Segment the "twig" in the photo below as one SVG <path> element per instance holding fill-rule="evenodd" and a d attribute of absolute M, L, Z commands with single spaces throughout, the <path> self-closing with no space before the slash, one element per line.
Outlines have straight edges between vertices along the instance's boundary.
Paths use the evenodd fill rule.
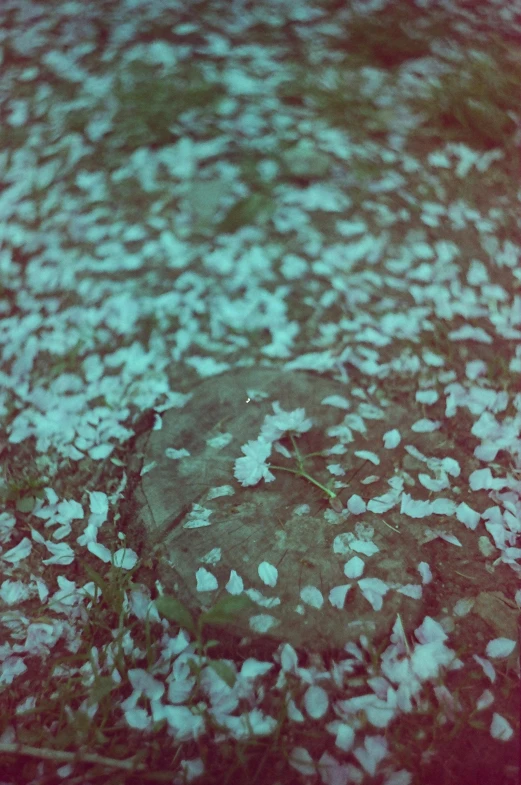
<path fill-rule="evenodd" d="M 35 747 L 18 743 L 0 743 L 0 754 L 7 754 L 24 755 L 42 759 L 73 763 L 76 762 L 84 762 L 102 765 L 113 768 L 129 771 L 144 771 L 147 767 L 141 763 L 136 764 L 133 758 L 121 760 L 82 751 L 72 752 Z"/>
<path fill-rule="evenodd" d="M 382 522 L 391 529 L 398 533 L 401 533 L 400 530 L 387 523 L 386 521 L 382 519 Z"/>

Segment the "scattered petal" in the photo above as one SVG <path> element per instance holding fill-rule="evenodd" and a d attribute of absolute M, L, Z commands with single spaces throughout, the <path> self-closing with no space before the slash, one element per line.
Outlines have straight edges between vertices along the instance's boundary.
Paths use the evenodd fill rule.
<path fill-rule="evenodd" d="M 365 578 L 358 581 L 358 585 L 361 589 L 362 593 L 371 605 L 375 611 L 381 610 L 383 603 L 383 597 L 389 589 L 388 584 L 377 578 Z"/>
<path fill-rule="evenodd" d="M 380 465 L 380 459 L 375 453 L 367 451 L 359 450 L 361 451 L 355 451 L 355 455 L 365 460 L 369 461 L 375 465 Z"/>
<path fill-rule="evenodd" d="M 252 630 L 257 633 L 266 633 L 271 629 L 279 624 L 279 621 L 272 616 L 265 614 L 261 614 L 254 616 L 250 617 L 249 621 L 249 625 Z"/>
<path fill-rule="evenodd" d="M 339 723 L 337 730 L 337 733 L 335 743 L 339 748 L 345 752 L 348 752 L 353 746 L 355 739 L 355 733 L 353 727 L 345 723 Z"/>
<path fill-rule="evenodd" d="M 396 447 L 400 443 L 401 439 L 400 433 L 397 429 L 393 429 L 386 432 L 383 437 L 384 447 L 387 449 L 392 449 Z"/>
<path fill-rule="evenodd" d="M 388 755 L 387 742 L 383 736 L 377 736 L 373 737 L 367 736 L 364 739 L 364 746 L 356 748 L 353 753 L 368 774 L 375 776 L 377 770 L 380 762 Z"/>
<path fill-rule="evenodd" d="M 493 738 L 503 741 L 507 741 L 511 739 L 514 733 L 513 729 L 507 720 L 499 714 L 495 713 L 494 712 L 490 729 L 490 733 Z"/>
<path fill-rule="evenodd" d="M 411 425 L 411 430 L 416 433 L 429 433 L 439 429 L 441 426 L 441 421 L 434 421 L 427 419 L 420 419 Z"/>
<path fill-rule="evenodd" d="M 329 600 L 332 606 L 337 608 L 341 610 L 344 606 L 347 593 L 351 587 L 351 584 L 347 584 L 340 586 L 334 587 L 329 593 Z"/>
<path fill-rule="evenodd" d="M 493 665 L 487 660 L 483 658 L 478 655 L 474 654 L 473 657 L 481 666 L 485 674 L 489 679 L 491 683 L 494 683 L 496 679 L 496 673 Z"/>
<path fill-rule="evenodd" d="M 491 641 L 487 644 L 486 651 L 487 656 L 493 658 L 504 658 L 509 656 L 515 648 L 516 642 L 507 638 L 501 637 Z"/>
<path fill-rule="evenodd" d="M 314 719 L 321 719 L 327 712 L 329 705 L 329 700 L 326 691 L 318 685 L 311 685 L 306 692 L 304 696 L 304 704 L 308 715 Z"/>
<path fill-rule="evenodd" d="M 420 562 L 418 566 L 418 570 L 420 574 L 424 585 L 430 583 L 432 580 L 432 573 L 429 565 L 425 562 Z"/>
<path fill-rule="evenodd" d="M 206 568 L 200 567 L 196 572 L 196 582 L 197 580 L 196 590 L 201 592 L 208 591 L 213 591 L 218 588 L 218 584 L 217 580 L 214 575 L 205 569 Z"/>
<path fill-rule="evenodd" d="M 363 573 L 365 565 L 362 559 L 357 556 L 353 556 L 344 566 L 344 573 L 348 578 L 352 579 L 356 579 L 360 577 Z"/>
<path fill-rule="evenodd" d="M 122 548 L 115 552 L 113 556 L 113 562 L 114 566 L 119 567 L 126 570 L 131 570 L 136 565 L 138 561 L 138 557 L 136 553 L 132 549 L 128 548 Z"/>
<path fill-rule="evenodd" d="M 316 767 L 310 754 L 304 747 L 294 747 L 291 752 L 289 758 L 290 765 L 297 770 L 301 774 L 305 776 L 313 776 L 316 772 Z"/>
<path fill-rule="evenodd" d="M 225 587 L 228 592 L 233 595 L 240 595 L 244 589 L 244 585 L 243 580 L 238 574 L 235 570 L 230 570 L 230 577 Z"/>
<path fill-rule="evenodd" d="M 300 596 L 304 602 L 312 607 L 319 609 L 323 607 L 324 599 L 322 594 L 315 586 L 307 586 L 301 589 Z"/>
<path fill-rule="evenodd" d="M 470 507 L 465 502 L 461 502 L 459 506 L 456 509 L 456 518 L 468 528 L 473 531 L 477 528 L 481 515 Z"/>
<path fill-rule="evenodd" d="M 273 587 L 277 584 L 278 576 L 278 572 L 277 568 L 268 562 L 264 561 L 259 564 L 258 571 L 259 576 L 265 585 Z"/>
<path fill-rule="evenodd" d="M 365 501 L 358 494 L 353 494 L 348 500 L 346 505 L 348 510 L 353 514 L 357 515 L 366 512 L 367 506 Z"/>

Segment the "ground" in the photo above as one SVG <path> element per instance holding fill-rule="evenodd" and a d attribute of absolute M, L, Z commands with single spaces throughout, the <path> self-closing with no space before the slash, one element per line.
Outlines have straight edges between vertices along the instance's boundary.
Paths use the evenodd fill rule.
<path fill-rule="evenodd" d="M 165 2 L 34 3 L 15 0 L 1 5 L 0 285 L 2 468 L 0 523 L 0 783 L 245 782 L 401 785 L 517 781 L 521 547 L 521 304 L 519 152 L 521 139 L 519 109 L 521 10 L 519 3 L 342 2 Z M 425 522 L 424 556 L 407 583 L 418 587 L 423 623 L 407 629 L 398 615 L 385 641 L 362 638 L 328 654 L 254 639 L 238 648 L 229 623 L 250 590 L 223 593 L 206 616 L 194 617 L 158 580 L 159 562 L 129 539 L 139 438 L 184 404 L 202 381 L 240 368 L 301 370 L 342 385 L 356 410 L 346 414 L 345 445 L 369 427 L 366 447 L 386 468 L 378 484 L 396 492 L 394 514 L 403 528 Z M 390 481 L 398 409 L 408 411 L 429 454 L 410 443 L 398 487 Z M 389 436 L 371 443 L 371 405 L 385 408 Z M 375 496 L 359 475 L 349 489 L 370 508 Z M 346 577 L 355 582 L 368 553 L 346 559 Z M 342 477 L 323 465 L 320 486 L 342 490 Z M 273 583 L 273 564 L 262 568 L 264 583 Z M 364 585 L 375 612 L 374 584 Z"/>

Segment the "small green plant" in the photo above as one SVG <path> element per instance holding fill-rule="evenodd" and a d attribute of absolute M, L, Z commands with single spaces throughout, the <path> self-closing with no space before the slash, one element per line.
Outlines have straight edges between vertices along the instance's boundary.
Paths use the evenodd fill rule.
<path fill-rule="evenodd" d="M 164 594 L 155 600 L 154 604 L 160 614 L 170 621 L 176 623 L 194 636 L 197 652 L 205 666 L 210 666 L 231 689 L 235 683 L 235 672 L 225 661 L 208 659 L 208 651 L 220 643 L 216 640 L 209 640 L 203 643 L 203 631 L 206 625 L 230 625 L 234 620 L 238 612 L 256 607 L 252 600 L 246 595 L 225 597 L 219 600 L 207 611 L 201 614 L 196 621 L 186 607 L 176 598 L 170 595 Z M 200 676 L 203 665 L 191 662 L 191 667 L 199 681 Z"/>
<path fill-rule="evenodd" d="M 0 486 L 0 501 L 4 504 L 14 504 L 16 508 L 19 512 L 31 512 L 37 498 L 43 499 L 46 482 L 41 476 L 24 467 L 16 477 L 11 475 L 8 469 L 6 469 L 5 476 Z"/>
<path fill-rule="evenodd" d="M 275 210 L 275 204 L 273 198 L 267 189 L 265 193 L 253 193 L 246 197 L 239 200 L 230 207 L 216 228 L 222 233 L 232 233 L 247 225 L 265 224 L 271 217 Z"/>
<path fill-rule="evenodd" d="M 311 476 L 305 469 L 305 460 L 311 457 L 325 455 L 321 452 L 313 453 L 303 456 L 300 452 L 295 441 L 295 434 L 301 434 L 308 431 L 313 426 L 313 421 L 305 416 L 305 410 L 300 408 L 287 412 L 282 409 L 277 401 L 273 405 L 276 415 L 266 415 L 258 440 L 251 440 L 240 448 L 245 455 L 235 461 L 235 476 L 243 486 L 249 486 L 257 484 L 262 477 L 268 482 L 275 480 L 270 468 L 288 472 L 301 476 L 307 481 L 319 488 L 326 496 L 336 511 L 343 509 L 336 493 L 331 488 L 333 480 L 326 486 Z M 265 463 L 271 452 L 273 442 L 277 443 L 276 449 L 287 458 L 291 458 L 292 454 L 280 444 L 280 440 L 285 434 L 289 434 L 297 464 L 297 469 Z"/>

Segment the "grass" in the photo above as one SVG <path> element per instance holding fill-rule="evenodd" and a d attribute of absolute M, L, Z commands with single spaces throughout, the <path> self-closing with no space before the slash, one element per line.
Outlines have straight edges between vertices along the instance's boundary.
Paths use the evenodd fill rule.
<path fill-rule="evenodd" d="M 223 643 L 204 635 L 206 625 L 225 624 L 243 599 L 228 597 L 195 622 L 176 599 L 162 594 L 154 603 L 161 616 L 188 631 L 194 640 L 187 663 L 193 682 L 188 704 L 194 717 L 206 717 L 210 737 L 176 746 L 164 733 L 164 720 L 155 724 L 153 737 L 144 749 L 133 732 L 118 726 L 113 717 L 114 706 L 127 697 L 130 670 L 143 668 L 152 674 L 161 673 L 160 624 L 150 620 L 150 614 L 134 622 L 125 610 L 126 600 L 133 590 L 140 591 L 131 570 L 128 574 L 109 566 L 104 577 L 85 561 L 82 567 L 92 581 L 80 648 L 73 654 L 53 655 L 52 670 L 42 679 L 28 671 L 29 679 L 39 695 L 37 704 L 17 711 L 20 727 L 17 744 L 0 743 L 4 774 L 17 772 L 30 770 L 35 761 L 46 762 L 40 773 L 57 765 L 71 766 L 67 782 L 78 782 L 87 777 L 96 781 L 141 782 L 171 782 L 178 771 L 176 761 L 197 752 L 205 763 L 205 783 L 261 782 L 276 772 L 282 782 L 298 782 L 288 760 L 288 746 L 301 743 L 308 751 L 323 749 L 323 735 L 307 722 L 297 730 L 286 714 L 285 695 L 298 700 L 304 689 L 298 678 L 289 678 L 286 687 L 266 696 L 260 705 L 276 720 L 276 728 L 269 737 L 217 744 L 211 743 L 211 734 L 220 732 L 220 724 L 205 711 L 208 699 L 200 684 L 208 665 L 230 689 L 237 676 L 226 657 L 212 658 L 211 649 L 223 648 Z M 443 780 L 428 779 L 420 761 L 430 759 L 455 738 L 467 738 L 471 728 L 486 731 L 486 724 L 465 697 L 470 681 L 460 676 L 450 690 L 451 700 L 458 709 L 447 713 L 434 694 L 435 684 L 423 691 L 420 709 L 410 716 L 404 714 L 384 732 L 387 740 L 400 764 L 426 782 Z M 359 672 L 377 673 L 381 651 L 366 643 L 365 662 L 360 663 Z M 499 674 L 499 687 L 512 695 L 518 679 L 513 669 Z M 49 602 L 48 613 L 32 619 L 35 624 L 55 623 L 54 609 Z M 151 701 L 141 697 L 136 705 L 147 710 Z M 360 714 L 355 727 L 368 730 Z M 14 692 L 10 693 L 13 707 L 19 705 Z M 139 748 L 136 754 L 129 756 L 129 750 Z M 439 688 L 445 686 L 441 677 L 437 683 Z M 59 602 L 68 600 L 65 592 Z"/>
<path fill-rule="evenodd" d="M 476 150 L 488 150 L 507 146 L 513 155 L 518 149 L 515 139 L 519 129 L 517 115 L 519 82 L 521 77 L 521 64 L 512 51 L 493 38 L 488 51 L 481 49 L 459 49 L 454 46 L 446 62 L 446 74 L 431 80 L 429 87 L 409 102 L 410 109 L 424 119 L 416 133 L 421 137 L 462 143 Z M 357 128 L 370 129 L 374 134 L 387 133 L 389 110 L 368 99 L 365 89 L 366 80 L 361 72 L 361 50 L 357 47 L 353 55 L 347 54 L 344 62 L 328 68 L 327 73 L 307 74 L 305 69 L 297 70 L 294 82 L 282 85 L 282 97 L 288 99 L 299 94 L 316 109 L 318 114 L 332 124 L 356 132 Z M 396 79 L 396 73 L 391 67 L 386 73 L 385 85 L 391 86 Z M 400 45 L 400 39 L 387 37 L 387 46 Z M 385 89 L 383 85 L 376 94 L 377 99 Z"/>
<path fill-rule="evenodd" d="M 503 746 L 489 737 L 490 711 L 476 709 L 476 700 L 488 689 L 494 689 L 494 709 L 516 727 L 519 665 L 512 657 L 497 669 L 493 686 L 471 659 L 491 635 L 478 621 L 457 644 L 456 654 L 464 664 L 460 670 L 445 670 L 422 686 L 413 711 L 400 713 L 386 728 L 373 727 L 362 710 L 352 712 L 348 723 L 357 735 L 354 748 L 341 755 L 324 723 L 338 721 L 331 703 L 368 693 L 367 678 L 378 678 L 387 642 L 362 641 L 355 655 L 329 651 L 320 662 L 310 649 L 299 651 L 299 665 L 332 674 L 340 661 L 349 660 L 349 669 L 340 681 L 325 680 L 330 701 L 326 715 L 316 722 L 304 710 L 309 683 L 281 668 L 281 655 L 272 643 L 250 640 L 241 645 L 228 627 L 242 598 L 220 597 L 211 609 L 195 618 L 157 583 L 157 557 L 151 556 L 124 570 L 110 562 L 119 550 L 133 550 L 124 533 L 130 522 L 117 494 L 134 442 L 125 440 L 105 461 L 75 460 L 53 449 L 35 450 L 36 435 L 17 443 L 1 442 L 4 469 L 0 525 L 3 553 L 25 541 L 32 546 L 29 556 L 5 562 L 1 617 L 0 744 L 0 782 L 49 784 L 188 782 L 189 764 L 202 767 L 204 785 L 337 783 L 293 765 L 292 751 L 303 747 L 317 762 L 326 751 L 344 766 L 337 781 L 423 785 L 484 780 L 500 782 Z M 444 76 L 432 82 L 430 91 L 409 101 L 423 121 L 410 136 L 411 149 L 430 151 L 445 141 L 459 142 L 474 150 L 500 149 L 505 156 L 488 170 L 456 182 L 451 169 L 435 181 L 452 197 L 478 203 L 485 181 L 512 198 L 509 174 L 518 151 L 520 62 L 499 38 L 491 38 L 487 47 L 463 48 Z M 279 88 L 281 102 L 311 109 L 322 124 L 343 128 L 360 140 L 381 140 L 388 131 L 389 112 L 364 95 L 361 68 L 368 65 L 386 68 L 383 90 L 396 86 L 401 66 L 430 51 L 431 41 L 446 29 L 442 23 L 413 33 L 414 19 L 397 15 L 393 36 L 387 35 L 391 22 L 387 10 L 385 18 L 355 19 L 333 47 L 341 56 L 326 76 L 294 66 L 292 79 Z M 144 144 L 156 147 L 176 141 L 172 128 L 183 115 L 202 120 L 195 133 L 212 138 L 216 106 L 226 94 L 202 68 L 183 66 L 178 82 L 139 62 L 117 78 L 115 132 L 101 158 L 109 171 Z M 219 233 L 231 234 L 260 221 L 270 228 L 277 191 L 254 181 L 255 155 L 251 151 L 239 158 L 239 175 L 254 191 L 231 206 L 217 224 Z M 59 557 L 58 544 L 73 543 L 84 534 L 84 521 L 70 517 L 67 505 L 79 499 L 85 510 L 99 488 L 114 499 L 115 515 L 103 522 L 103 558 L 83 545 L 74 558 Z M 95 328 L 86 323 L 85 338 L 59 357 L 42 349 L 30 373 L 41 384 L 75 374 L 95 347 Z M 422 333 L 421 346 L 445 357 L 447 369 L 461 373 L 466 358 L 448 334 L 457 322 L 441 318 L 428 335 Z M 62 504 L 44 538 L 63 526 L 65 536 L 53 540 L 58 556 L 33 534 L 43 526 L 31 513 L 51 486 Z M 507 359 L 511 344 L 505 338 L 504 353 L 484 349 L 487 383 L 514 395 L 516 390 Z M 367 199 L 367 186 L 383 172 L 382 162 L 371 154 L 354 156 L 359 206 Z M 233 716 L 242 718 L 244 737 L 225 737 L 223 716 L 213 709 L 208 689 L 213 686 L 216 705 L 227 706 L 236 684 L 242 687 Z M 175 687 L 186 692 L 178 707 L 179 738 L 175 740 L 157 705 L 157 694 Z M 359 768 L 363 739 L 381 737 L 390 752 L 374 776 Z M 111 210 L 124 210 L 134 199 L 133 221 L 140 218 L 146 201 L 131 177 L 121 183 Z M 416 389 L 416 380 L 396 372 L 380 385 L 379 393 L 397 401 Z M 130 346 L 141 328 L 153 345 L 163 327 L 154 311 L 137 324 L 135 334 L 119 335 L 119 347 Z M 317 335 L 303 297 L 297 297 L 291 316 L 309 330 L 300 349 L 308 348 Z M 93 106 L 69 111 L 62 134 L 80 132 Z M 8 394 L 3 412 L 7 432 L 26 402 Z M 254 681 L 240 676 L 254 658 L 275 666 Z M 2 283 L 2 294 L 15 313 L 23 281 Z M 268 336 L 260 330 L 249 333 L 251 354 L 259 361 Z M 347 314 L 338 301 L 321 309 L 323 321 L 339 322 Z M 422 190 L 417 208 L 411 207 L 411 222 L 419 218 L 422 199 L 435 198 L 435 188 L 420 176 Z M 462 413 L 456 426 L 461 443 L 468 442 L 470 424 Z M 26 129 L 15 129 L 6 141 L 12 148 L 26 143 Z M 420 345 L 396 339 L 393 352 L 418 353 Z M 266 733 L 258 733 L 256 710 L 273 720 Z M 47 190 L 34 188 L 33 200 L 42 205 Z M 81 295 L 67 291 L 71 306 L 83 304 Z M 207 732 L 199 737 L 188 731 L 204 723 Z M 209 331 L 204 311 L 199 313 L 201 328 Z M 290 698 L 303 716 L 293 719 Z M 411 779 L 391 779 L 401 771 L 409 772 Z M 31 88 L 24 86 L 23 97 L 31 98 Z M 412 191 L 417 185 L 412 174 L 408 186 Z M 128 725 L 123 706 L 136 726 Z M 182 384 L 190 388 L 189 370 Z"/>

